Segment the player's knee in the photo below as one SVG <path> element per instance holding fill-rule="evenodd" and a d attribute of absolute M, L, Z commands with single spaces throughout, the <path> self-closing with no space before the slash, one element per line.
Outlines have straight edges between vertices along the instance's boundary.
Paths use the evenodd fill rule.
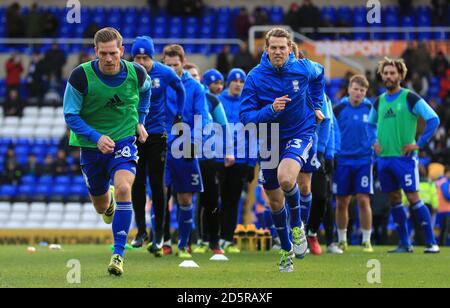
<path fill-rule="evenodd" d="M 116 184 L 115 189 L 117 199 L 122 200 L 125 198 L 125 199 L 129 196 L 131 195 L 131 186 L 129 183 L 125 182 L 124 183 Z"/>
<path fill-rule="evenodd" d="M 397 204 L 402 202 L 402 195 L 400 191 L 396 192 L 391 192 L 389 195 L 389 197 L 391 204 Z"/>
<path fill-rule="evenodd" d="M 284 175 L 279 175 L 278 179 L 279 181 L 279 183 L 283 191 L 289 191 L 293 189 L 296 183 L 296 178 L 292 176 L 287 174 L 282 174 Z"/>
<path fill-rule="evenodd" d="M 368 195 L 358 195 L 357 198 L 358 204 L 359 204 L 361 208 L 365 208 L 370 207 L 370 199 Z"/>
<path fill-rule="evenodd" d="M 311 184 L 302 182 L 300 185 L 300 190 L 301 194 L 305 196 L 310 194 L 311 192 Z"/>

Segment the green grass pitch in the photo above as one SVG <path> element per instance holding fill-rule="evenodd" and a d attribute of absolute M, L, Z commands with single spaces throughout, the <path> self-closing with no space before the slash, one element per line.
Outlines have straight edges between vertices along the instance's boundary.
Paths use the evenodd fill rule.
<path fill-rule="evenodd" d="M 359 247 L 351 247 L 349 252 L 341 256 L 325 254 L 321 257 L 307 256 L 305 260 L 295 260 L 295 273 L 279 273 L 277 268 L 278 256 L 276 252 L 254 253 L 245 252 L 239 255 L 228 255 L 230 260 L 225 262 L 209 261 L 210 254 L 194 255 L 194 261 L 199 264 L 200 268 L 178 268 L 182 260 L 173 255 L 157 259 L 143 249 L 126 252 L 125 273 L 123 277 L 111 277 L 106 271 L 110 256 L 109 247 L 90 245 L 65 245 L 61 251 L 51 251 L 43 247 L 37 247 L 37 253 L 28 254 L 25 246 L 0 246 L 0 288 L 17 287 L 101 287 L 192 288 L 198 287 L 215 288 L 249 288 L 308 287 L 419 287 L 450 287 L 450 248 L 443 248 L 440 255 L 424 255 L 421 247 L 416 247 L 416 253 L 408 255 L 389 255 L 385 253 L 388 247 L 376 247 L 376 254 L 364 254 Z M 66 265 L 70 259 L 79 260 L 81 267 L 81 284 L 68 284 L 66 276 L 71 269 Z M 369 271 L 374 270 L 367 264 L 372 258 L 379 261 L 381 272 L 381 284 L 370 284 L 367 279 Z"/>

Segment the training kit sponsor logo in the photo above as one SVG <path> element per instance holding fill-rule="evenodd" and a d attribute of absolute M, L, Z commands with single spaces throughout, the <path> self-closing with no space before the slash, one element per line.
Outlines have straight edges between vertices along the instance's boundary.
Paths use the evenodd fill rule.
<path fill-rule="evenodd" d="M 117 108 L 122 105 L 123 105 L 123 102 L 117 94 L 108 100 L 109 101 L 105 104 L 105 108 Z"/>
<path fill-rule="evenodd" d="M 394 118 L 396 117 L 396 115 L 392 108 L 389 108 L 389 109 L 386 113 L 384 117 L 385 119 Z"/>

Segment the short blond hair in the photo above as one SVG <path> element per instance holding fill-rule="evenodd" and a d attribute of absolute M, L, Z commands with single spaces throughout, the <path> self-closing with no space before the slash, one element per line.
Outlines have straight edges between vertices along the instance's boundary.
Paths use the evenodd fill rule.
<path fill-rule="evenodd" d="M 266 48 L 269 47 L 269 41 L 271 37 L 273 37 L 286 38 L 288 42 L 288 46 L 291 47 L 292 43 L 291 42 L 291 35 L 289 31 L 283 28 L 273 28 L 266 34 L 265 39 Z"/>
<path fill-rule="evenodd" d="M 352 86 L 353 83 L 355 83 L 362 87 L 366 88 L 367 90 L 369 87 L 369 82 L 365 76 L 361 75 L 356 75 L 352 76 L 349 82 L 349 86 Z"/>
<path fill-rule="evenodd" d="M 402 76 L 403 81 L 404 80 L 407 74 L 408 70 L 405 63 L 403 59 L 393 59 L 386 57 L 383 60 L 378 63 L 378 69 L 377 73 L 381 76 L 383 73 L 385 67 L 388 66 L 392 66 L 396 68 L 401 76 Z"/>
<path fill-rule="evenodd" d="M 97 48 L 99 43 L 105 43 L 110 42 L 115 40 L 117 41 L 117 45 L 119 48 L 122 47 L 123 40 L 122 36 L 119 31 L 114 28 L 110 27 L 106 27 L 106 28 L 101 29 L 95 33 L 94 38 L 94 44 Z"/>

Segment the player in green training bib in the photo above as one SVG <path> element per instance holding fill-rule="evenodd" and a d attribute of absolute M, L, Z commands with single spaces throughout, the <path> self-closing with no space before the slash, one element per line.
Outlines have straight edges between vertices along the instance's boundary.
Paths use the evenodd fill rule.
<path fill-rule="evenodd" d="M 400 238 L 400 247 L 389 252 L 396 253 L 405 253 L 414 252 L 409 238 L 407 223 L 407 212 L 402 202 L 401 188 L 406 194 L 411 207 L 423 228 L 427 241 L 426 253 L 439 253 L 439 248 L 436 243 L 429 211 L 420 198 L 419 193 L 419 163 L 417 155 L 418 150 L 425 147 L 439 126 L 439 118 L 432 108 L 418 95 L 400 86 L 406 75 L 407 69 L 403 60 L 393 60 L 386 57 L 379 65 L 378 71 L 388 92 L 382 94 L 376 101 L 369 116 L 369 121 L 371 125 L 377 126 L 377 138 L 370 138 L 377 141 L 373 146 L 379 157 L 378 162 L 378 175 L 383 192 L 388 193 L 390 198 L 392 213 Z M 425 131 L 416 143 L 417 124 L 419 116 L 426 121 Z"/>
<path fill-rule="evenodd" d="M 137 157 L 136 134 L 141 144 L 145 142 L 148 135 L 143 125 L 150 106 L 151 81 L 145 69 L 140 65 L 122 60 L 124 50 L 120 33 L 112 28 L 104 28 L 95 34 L 94 40 L 97 59 L 80 65 L 72 72 L 66 87 L 64 98 L 64 113 L 67 124 L 71 131 L 70 145 L 81 148 L 81 168 L 94 206 L 97 212 L 102 215 L 105 223 L 112 224 L 114 243 L 114 250 L 108 270 L 109 273 L 118 276 L 123 274 L 123 259 L 125 247 L 132 219 L 131 189 L 135 178 L 138 155 Z M 110 186 L 111 180 L 114 186 Z"/>

